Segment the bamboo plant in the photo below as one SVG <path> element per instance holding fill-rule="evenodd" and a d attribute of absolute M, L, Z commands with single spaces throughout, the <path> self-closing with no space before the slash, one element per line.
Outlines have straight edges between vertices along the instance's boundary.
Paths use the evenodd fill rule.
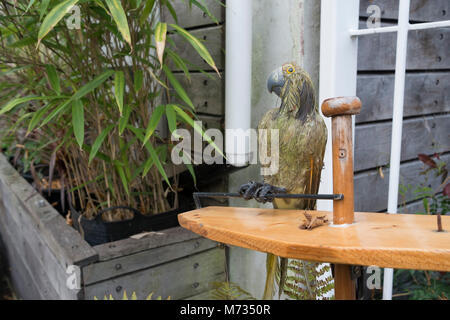
<path fill-rule="evenodd" d="M 76 0 L 54 1 L 0 0 L 0 117 L 12 125 L 6 133 L 15 134 L 21 130 L 23 140 L 34 138 L 38 143 L 36 155 L 46 152 L 52 175 L 54 170 L 59 170 L 62 187 L 79 206 L 85 217 L 93 218 L 100 209 L 116 206 L 130 206 L 146 214 L 165 212 L 178 206 L 176 177 L 169 177 L 171 142 L 159 129 L 164 122 L 172 133 L 181 123 L 199 132 L 210 143 L 215 144 L 195 122 L 195 108 L 188 95 L 171 71 L 172 65 L 184 71 L 184 76 L 190 78 L 188 68 L 193 66 L 178 54 L 170 35 L 176 34 L 189 43 L 210 66 L 218 72 L 211 56 L 202 42 L 177 24 L 177 16 L 170 0 Z M 202 0 L 186 0 L 187 5 L 196 5 L 215 21 Z M 175 24 L 170 24 L 160 21 L 160 14 L 164 7 L 173 17 Z M 118 211 L 107 220 L 116 221 L 128 218 Z M 188 170 L 194 174 L 189 155 L 183 155 Z M 172 101 L 183 101 L 179 105 Z"/>

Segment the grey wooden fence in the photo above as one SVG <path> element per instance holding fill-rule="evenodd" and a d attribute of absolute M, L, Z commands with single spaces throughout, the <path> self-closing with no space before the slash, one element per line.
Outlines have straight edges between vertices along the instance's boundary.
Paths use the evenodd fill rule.
<path fill-rule="evenodd" d="M 401 185 L 417 185 L 425 180 L 420 174 L 424 167 L 417 157 L 419 153 L 429 154 L 442 153 L 441 159 L 449 163 L 450 137 L 450 30 L 446 28 L 410 32 L 408 40 L 408 51 L 402 146 Z M 355 156 L 355 202 L 356 210 L 365 211 L 385 211 L 387 206 L 392 117 L 395 64 L 396 32 L 359 37 L 357 94 L 363 102 L 363 111 L 356 119 Z M 445 20 L 450 18 L 450 2 L 446 0 L 411 0 L 410 23 Z M 360 0 L 360 28 L 367 28 L 366 23 L 368 15 L 367 10 L 370 5 L 376 5 L 381 8 L 381 25 L 396 25 L 398 15 L 398 1 L 384 0 Z M 415 201 L 416 195 L 410 190 L 398 198 L 403 207 L 400 211 L 409 212 L 424 211 L 420 201 Z M 440 179 L 431 175 L 427 185 L 436 188 L 440 185 Z"/>

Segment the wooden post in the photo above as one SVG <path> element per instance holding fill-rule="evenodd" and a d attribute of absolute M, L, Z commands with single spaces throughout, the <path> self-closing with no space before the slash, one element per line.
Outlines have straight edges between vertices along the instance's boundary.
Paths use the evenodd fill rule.
<path fill-rule="evenodd" d="M 344 194 L 344 199 L 334 201 L 333 208 L 333 225 L 339 225 L 352 224 L 354 221 L 354 186 L 353 161 L 352 115 L 358 114 L 361 109 L 361 102 L 359 98 L 355 97 L 339 97 L 325 100 L 322 106 L 322 113 L 327 117 L 332 117 L 332 143 L 333 165 L 333 194 Z M 335 265 L 334 271 L 335 287 L 335 296 L 337 300 L 348 300 L 356 298 L 355 285 L 355 281 L 351 279 L 351 266 L 347 265 Z"/>

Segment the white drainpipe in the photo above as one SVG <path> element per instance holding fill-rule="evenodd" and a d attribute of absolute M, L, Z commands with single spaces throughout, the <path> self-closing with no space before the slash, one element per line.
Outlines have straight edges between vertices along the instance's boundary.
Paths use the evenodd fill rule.
<path fill-rule="evenodd" d="M 249 162 L 249 157 L 250 147 L 247 139 L 242 136 L 236 137 L 229 131 L 242 129 L 245 132 L 250 129 L 251 123 L 251 93 L 252 79 L 251 75 L 252 71 L 252 0 L 227 0 L 226 5 L 226 57 L 225 76 L 226 80 L 225 99 L 225 125 L 226 133 L 225 149 L 229 163 L 238 167 L 247 165 Z"/>

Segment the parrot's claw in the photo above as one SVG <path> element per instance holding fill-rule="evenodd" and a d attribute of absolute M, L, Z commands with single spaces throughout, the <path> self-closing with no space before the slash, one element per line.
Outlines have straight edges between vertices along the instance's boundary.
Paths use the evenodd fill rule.
<path fill-rule="evenodd" d="M 273 202 L 274 199 L 273 194 L 282 194 L 287 192 L 285 188 L 276 187 L 266 183 L 255 182 L 251 181 L 251 182 L 245 184 L 240 187 L 239 192 L 244 199 L 247 200 L 255 199 L 258 202 L 262 203 Z"/>

